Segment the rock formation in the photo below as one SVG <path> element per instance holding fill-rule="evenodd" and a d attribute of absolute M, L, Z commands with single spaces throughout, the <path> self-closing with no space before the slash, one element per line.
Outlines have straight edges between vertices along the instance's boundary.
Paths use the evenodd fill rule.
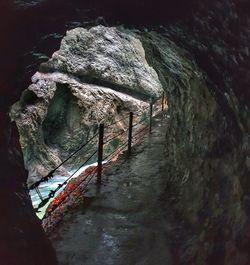
<path fill-rule="evenodd" d="M 159 97 L 162 92 L 162 87 L 157 74 L 153 68 L 149 66 L 145 58 L 145 53 L 140 41 L 132 36 L 113 28 L 99 26 L 88 30 L 80 28 L 69 31 L 62 41 L 60 50 L 54 53 L 51 59 L 46 63 L 42 63 L 40 71 L 32 77 L 32 84 L 23 93 L 19 102 L 13 106 L 11 116 L 17 123 L 20 133 L 26 168 L 29 172 L 29 183 L 46 175 L 89 139 L 98 132 L 98 123 L 104 122 L 108 125 L 123 118 L 125 119 L 118 124 L 118 130 L 125 130 L 128 123 L 126 117 L 130 111 L 142 113 L 148 111 L 148 100 Z M 91 150 L 84 150 L 68 163 L 68 170 L 79 166 L 96 148 L 96 144 Z M 117 133 L 117 125 L 110 128 L 106 128 L 105 137 Z M 57 171 L 61 174 L 67 174 L 63 166 Z"/>
<path fill-rule="evenodd" d="M 148 96 L 157 97 L 162 88 L 159 82 L 158 77 L 154 69 L 147 64 L 144 50 L 140 41 L 132 36 L 121 32 L 115 28 L 109 28 L 102 26 L 97 26 L 88 30 L 81 28 L 77 28 L 67 32 L 61 43 L 60 50 L 54 53 L 51 59 L 47 62 L 42 64 L 40 68 L 40 72 L 56 71 L 71 74 L 85 81 L 101 84 L 105 86 L 132 94 L 132 92 L 139 96 L 143 97 L 144 94 L 147 99 Z"/>
<path fill-rule="evenodd" d="M 177 258 L 179 264 L 249 264 L 249 258 L 248 250 L 250 244 L 249 237 L 249 201 L 248 197 L 249 183 L 248 179 L 249 165 L 249 107 L 247 87 L 249 59 L 247 44 L 250 36 L 246 27 L 249 23 L 242 8 L 244 1 L 237 5 L 232 1 L 223 4 L 219 1 L 210 4 L 209 10 L 201 4 L 201 8 L 194 17 L 184 23 L 161 30 L 160 34 L 170 40 L 166 46 L 164 41 L 158 42 L 157 37 L 149 32 L 149 40 L 145 49 L 153 60 L 148 62 L 155 68 L 159 75 L 167 78 L 168 86 L 163 86 L 167 88 L 170 115 L 169 128 L 166 137 L 167 156 L 166 160 L 169 165 L 168 178 L 168 184 L 166 188 L 166 195 L 162 197 L 162 206 L 175 215 L 173 219 L 173 230 L 170 235 Z M 165 199 L 172 195 L 171 202 Z M 171 49 L 176 43 L 178 47 Z M 185 54 L 184 50 L 189 52 Z"/>
<path fill-rule="evenodd" d="M 0 205 L 1 212 L 0 225 L 0 263 L 8 265 L 25 265 L 30 264 L 53 265 L 57 264 L 56 256 L 49 240 L 45 235 L 41 226 L 41 222 L 36 216 L 32 206 L 26 183 L 28 175 L 26 169 L 24 171 L 22 154 L 19 139 L 18 131 L 14 123 L 10 124 L 10 120 L 7 115 L 5 119 L 1 119 L 1 125 L 8 129 L 6 132 L 1 134 L 0 141 L 1 171 L 2 169 L 0 191 L 1 196 Z M 13 180 L 13 173 L 15 177 Z"/>

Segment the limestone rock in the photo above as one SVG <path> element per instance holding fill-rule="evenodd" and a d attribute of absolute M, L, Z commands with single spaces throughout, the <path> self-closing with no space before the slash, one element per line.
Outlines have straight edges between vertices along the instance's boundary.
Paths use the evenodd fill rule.
<path fill-rule="evenodd" d="M 145 58 L 145 52 L 139 39 L 128 34 L 124 33 L 113 27 L 96 26 L 89 30 L 82 28 L 76 28 L 67 32 L 61 43 L 60 50 L 54 53 L 51 59 L 47 62 L 41 65 L 40 70 L 44 72 L 53 71 L 58 71 L 71 74 L 91 83 L 103 84 L 118 90 L 137 94 L 142 97 L 158 97 L 162 90 L 162 86 L 154 69 L 149 66 Z"/>
<path fill-rule="evenodd" d="M 47 174 L 64 160 L 97 132 L 99 123 L 104 122 L 108 124 L 120 119 L 126 118 L 116 126 L 105 131 L 107 137 L 126 129 L 129 110 L 142 113 L 148 110 L 148 101 L 161 95 L 162 87 L 157 74 L 153 68 L 149 66 L 145 58 L 145 52 L 140 40 L 115 28 L 97 26 L 89 30 L 78 28 L 68 31 L 66 36 L 62 40 L 60 50 L 54 53 L 52 57 L 47 63 L 43 63 L 40 68 L 41 72 L 37 72 L 32 78 L 32 84 L 23 93 L 19 102 L 14 105 L 11 112 L 12 119 L 16 121 L 20 134 L 20 139 L 24 155 L 25 165 L 29 172 L 29 184 Z M 82 151 L 74 160 L 59 168 L 57 173 L 65 175 L 68 171 L 80 165 L 97 146 Z M 117 143 L 111 143 L 106 149 L 111 151 Z"/>
<path fill-rule="evenodd" d="M 29 170 L 29 184 L 46 175 L 76 150 L 90 138 L 98 132 L 98 124 L 103 123 L 107 125 L 124 118 L 124 120 L 109 128 L 105 128 L 105 137 L 109 138 L 113 135 L 118 133 L 124 131 L 123 137 L 128 135 L 125 133 L 128 123 L 128 115 L 129 111 L 138 112 L 141 114 L 148 111 L 148 103 L 141 101 L 130 96 L 104 87 L 83 83 L 78 81 L 73 77 L 65 74 L 57 73 L 46 74 L 36 73 L 32 79 L 34 83 L 23 93 L 21 99 L 12 107 L 11 116 L 16 122 L 20 133 L 20 141 L 22 146 L 26 168 Z M 96 150 L 98 137 L 92 142 L 93 147 L 89 149 L 84 149 L 64 166 L 59 168 L 56 173 L 66 175 L 67 171 L 80 165 L 93 150 Z M 111 143 L 105 147 L 110 150 L 114 147 Z M 138 121 L 137 116 L 134 121 Z"/>

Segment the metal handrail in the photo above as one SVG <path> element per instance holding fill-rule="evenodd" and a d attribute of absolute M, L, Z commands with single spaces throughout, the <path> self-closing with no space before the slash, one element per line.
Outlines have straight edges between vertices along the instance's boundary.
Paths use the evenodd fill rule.
<path fill-rule="evenodd" d="M 84 188 L 84 191 L 86 187 L 97 173 L 97 183 L 101 186 L 102 168 L 103 162 L 109 158 L 108 162 L 110 162 L 115 154 L 120 154 L 124 150 L 126 145 L 128 145 L 127 150 L 128 157 L 131 152 L 131 147 L 133 143 L 132 139 L 146 129 L 149 128 L 149 132 L 151 132 L 152 121 L 153 109 L 153 104 L 158 101 L 157 99 L 154 103 L 150 102 L 150 106 L 149 115 L 135 124 L 133 124 L 133 114 L 135 113 L 130 112 L 129 115 L 129 127 L 124 131 L 120 133 L 113 136 L 105 141 L 103 140 L 104 136 L 104 124 L 99 124 L 99 132 L 97 133 L 75 151 L 66 159 L 47 175 L 37 182 L 31 185 L 30 190 L 35 188 L 41 201 L 37 208 L 34 208 L 37 212 L 48 203 L 50 199 L 54 198 L 57 192 L 68 183 L 71 178 L 85 165 L 97 154 L 98 160 L 98 166 L 96 167 L 90 172 L 88 174 L 75 188 L 68 193 L 65 197 L 49 214 L 50 216 L 54 210 L 58 208 L 68 196 L 73 192 L 93 173 L 90 179 Z M 39 190 L 39 186 L 42 182 L 47 181 L 52 177 L 54 172 L 82 149 L 90 143 L 99 134 L 99 142 L 98 149 L 96 150 L 85 160 L 83 164 L 76 169 L 63 183 L 58 185 L 56 189 L 50 191 L 49 195 L 45 198 L 43 198 Z M 115 139 L 123 134 L 128 131 L 128 139 L 122 142 L 113 152 L 109 154 L 103 159 L 103 148 L 106 144 Z M 142 130 L 137 131 L 133 136 L 132 129 L 140 124 L 143 124 L 149 118 L 149 124 L 142 129 Z M 106 126 L 106 129 L 114 125 L 123 120 L 127 119 L 128 117 L 126 117 Z M 163 94 L 162 105 L 162 110 L 164 110 L 164 96 Z M 46 214 L 43 218 L 47 218 Z"/>

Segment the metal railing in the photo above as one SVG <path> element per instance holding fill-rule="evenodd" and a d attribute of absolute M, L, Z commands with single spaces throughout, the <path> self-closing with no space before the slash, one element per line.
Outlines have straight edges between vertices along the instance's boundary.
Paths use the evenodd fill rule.
<path fill-rule="evenodd" d="M 99 128 L 98 133 L 94 134 L 87 142 L 82 145 L 51 171 L 44 177 L 30 186 L 29 190 L 35 190 L 37 193 L 41 201 L 35 209 L 36 213 L 53 199 L 58 192 L 69 183 L 69 182 L 83 166 L 86 166 L 96 155 L 97 161 L 97 166 L 92 168 L 78 184 L 72 189 L 57 203 L 53 204 L 53 207 L 50 207 L 50 211 L 46 213 L 43 219 L 49 217 L 57 208 L 61 206 L 68 197 L 78 189 L 84 192 L 92 179 L 96 176 L 96 184 L 100 186 L 102 182 L 103 162 L 109 163 L 113 158 L 113 157 L 118 155 L 127 149 L 126 155 L 127 159 L 131 155 L 132 151 L 133 140 L 135 139 L 148 129 L 150 134 L 152 131 L 152 127 L 153 107 L 155 103 L 159 101 L 159 99 L 149 102 L 149 108 L 148 115 L 142 118 L 136 123 L 134 123 L 134 118 L 141 114 L 130 112 L 128 116 L 108 125 L 103 124 L 99 124 Z M 43 182 L 47 182 L 54 177 L 54 173 L 70 159 L 75 156 L 84 148 L 92 143 L 98 136 L 98 148 L 90 155 L 86 159 L 68 178 L 58 185 L 55 189 L 51 189 L 48 195 L 44 198 L 41 193 L 39 187 Z M 106 129 L 116 125 L 118 123 L 128 119 L 128 128 L 107 139 L 104 138 Z M 121 136 L 125 135 L 121 144 L 104 157 L 104 146 Z M 161 98 L 161 111 L 164 111 L 165 107 L 165 94 L 163 93 Z M 127 133 L 127 138 L 125 134 L 125 133 Z"/>

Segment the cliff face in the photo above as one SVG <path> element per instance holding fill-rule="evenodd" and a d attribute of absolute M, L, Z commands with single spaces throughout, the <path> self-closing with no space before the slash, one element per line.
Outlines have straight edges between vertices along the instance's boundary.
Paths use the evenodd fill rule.
<path fill-rule="evenodd" d="M 170 52 L 164 53 L 168 48 L 161 49 L 159 45 L 149 46 L 156 60 L 151 62 L 158 65 L 157 71 L 163 73 L 169 82 L 167 87 L 168 95 L 170 122 L 166 137 L 167 163 L 169 163 L 168 184 L 161 203 L 166 210 L 174 213 L 173 224 L 175 228 L 172 237 L 174 250 L 177 256 L 178 264 L 249 264 L 249 255 L 247 249 L 249 249 L 249 153 L 249 101 L 247 85 L 249 81 L 249 26 L 249 20 L 246 16 L 248 5 L 243 1 L 239 3 L 231 1 L 209 3 L 210 9 L 200 3 L 200 8 L 194 16 L 183 23 L 161 30 L 161 34 L 189 52 L 186 56 L 197 63 L 199 71 L 196 67 L 188 67 L 181 59 L 173 60 Z M 198 81 L 195 77 L 200 73 L 204 76 L 204 82 Z"/>
<path fill-rule="evenodd" d="M 106 124 L 105 137 L 113 136 L 126 129 L 128 124 L 128 115 L 130 111 L 142 113 L 147 113 L 150 99 L 158 98 L 162 92 L 162 86 L 154 69 L 148 65 L 143 47 L 139 39 L 113 28 L 98 26 L 88 30 L 80 28 L 69 31 L 63 40 L 59 51 L 55 52 L 48 62 L 41 65 L 40 69 L 43 73 L 38 72 L 32 78 L 33 84 L 23 92 L 20 101 L 13 106 L 11 113 L 12 118 L 16 121 L 19 129 L 26 167 L 29 171 L 29 183 L 46 175 L 82 145 L 95 135 L 98 130 L 98 124 L 102 122 Z M 97 144 L 90 149 L 85 149 L 64 166 L 57 171 L 61 174 L 67 174 L 66 169 L 70 170 L 80 165 L 96 150 Z M 125 119 L 111 129 L 107 126 L 121 119 Z M 104 150 L 113 148 L 112 143 Z M 135 114 L 135 123 L 138 117 Z"/>
<path fill-rule="evenodd" d="M 175 111 L 175 116 L 187 130 L 180 131 L 172 122 L 175 139 L 181 139 L 181 143 L 172 142 L 171 149 L 177 150 L 182 159 L 175 160 L 177 156 L 169 155 L 174 159 L 170 169 L 170 174 L 179 175 L 179 181 L 175 177 L 167 191 L 175 195 L 172 203 L 168 204 L 182 221 L 186 232 L 184 237 L 187 243 L 190 237 L 189 243 L 181 244 L 181 262 L 185 264 L 193 263 L 200 264 L 248 264 L 249 258 L 247 251 L 249 247 L 249 209 L 248 202 L 249 182 L 248 178 L 249 172 L 249 123 L 248 119 L 249 113 L 248 88 L 247 90 L 249 61 L 248 45 L 249 35 L 249 21 L 246 17 L 246 2 L 236 3 L 228 0 L 224 5 L 218 1 L 212 5 L 209 11 L 203 8 L 194 17 L 190 24 L 182 25 L 180 32 L 176 27 L 171 33 L 175 40 L 191 52 L 200 67 L 205 71 L 213 85 L 210 85 L 210 100 L 203 97 L 186 98 L 185 103 L 192 107 L 185 111 L 182 104 L 177 108 L 182 112 Z M 177 99 L 174 95 L 171 106 L 176 106 Z M 183 89 L 178 88 L 180 95 L 185 95 Z M 190 26 L 195 21 L 196 28 Z M 198 106 L 203 106 L 203 111 L 199 110 Z M 201 116 L 203 121 L 197 122 Z M 189 134 L 190 129 L 194 132 Z"/>

